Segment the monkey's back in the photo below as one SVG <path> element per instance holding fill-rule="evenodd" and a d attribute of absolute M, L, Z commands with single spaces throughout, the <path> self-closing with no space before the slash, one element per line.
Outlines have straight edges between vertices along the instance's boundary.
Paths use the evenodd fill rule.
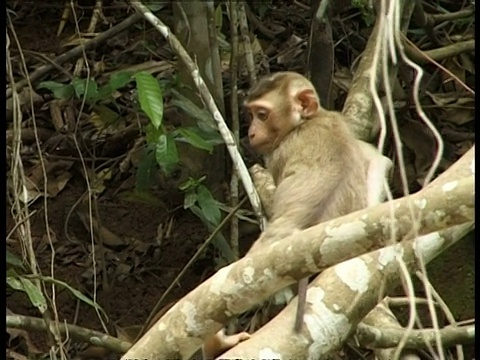
<path fill-rule="evenodd" d="M 289 133 L 267 161 L 267 167 L 272 174 L 277 187 L 284 193 L 275 194 L 272 214 L 272 221 L 290 212 L 292 225 L 299 228 L 305 228 L 361 209 L 367 206 L 367 168 L 368 164 L 356 139 L 340 113 L 323 110 L 319 116 L 305 122 Z M 295 206 L 308 209 L 302 217 L 293 210 Z M 295 194 L 295 196 L 285 196 L 285 193 Z"/>

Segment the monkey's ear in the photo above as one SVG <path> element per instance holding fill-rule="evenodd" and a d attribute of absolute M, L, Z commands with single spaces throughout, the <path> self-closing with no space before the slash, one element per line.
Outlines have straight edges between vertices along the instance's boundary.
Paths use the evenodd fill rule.
<path fill-rule="evenodd" d="M 314 115 L 317 111 L 319 107 L 318 98 L 315 92 L 311 89 L 303 89 L 298 92 L 296 96 L 298 101 L 301 106 L 301 113 L 304 118 L 308 118 Z"/>

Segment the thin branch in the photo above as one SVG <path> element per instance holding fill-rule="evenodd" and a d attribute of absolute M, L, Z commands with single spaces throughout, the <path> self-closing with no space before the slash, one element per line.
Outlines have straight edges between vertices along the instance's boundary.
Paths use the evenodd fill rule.
<path fill-rule="evenodd" d="M 142 335 L 146 329 L 151 323 L 151 321 L 155 316 L 160 309 L 160 307 L 163 303 L 163 302 L 183 276 L 186 272 L 194 263 L 204 252 L 209 244 L 213 241 L 227 223 L 233 218 L 236 213 L 245 202 L 246 198 L 244 198 L 236 207 L 231 210 L 205 241 L 198 249 L 196 253 L 194 254 L 176 277 L 171 283 L 168 288 L 164 291 L 162 295 L 150 313 L 141 330 L 138 335 L 138 339 Z"/>
<path fill-rule="evenodd" d="M 58 65 L 82 55 L 86 51 L 95 48 L 109 39 L 112 38 L 144 18 L 140 14 L 134 13 L 126 19 L 96 37 L 89 40 L 60 55 L 52 61 L 54 63 Z M 52 70 L 56 69 L 56 66 L 51 64 L 47 64 L 32 72 L 28 77 L 31 83 L 35 82 Z M 28 83 L 27 79 L 23 79 L 15 84 L 15 88 L 17 92 L 24 88 Z M 11 97 L 12 93 L 12 87 L 7 88 L 6 95 L 7 98 Z"/>
<path fill-rule="evenodd" d="M 249 255 L 228 266 L 223 268 L 176 303 L 130 350 L 122 359 L 135 357 L 148 358 L 187 358 L 194 353 L 206 338 L 216 333 L 229 318 L 242 313 L 281 289 L 294 282 L 335 264 L 379 248 L 388 241 L 408 238 L 412 228 L 416 227 L 419 234 L 428 234 L 448 227 L 473 221 L 474 215 L 473 177 L 465 175 L 471 173 L 470 162 L 473 157 L 473 148 L 460 159 L 457 171 L 449 172 L 439 182 L 435 181 L 423 190 L 408 197 L 371 207 L 309 228 L 277 241 L 260 252 Z M 435 252 L 443 247 L 424 245 L 421 249 L 426 262 L 438 254 Z M 410 204 L 414 204 L 424 215 L 419 223 L 414 222 L 409 215 Z M 391 228 L 396 228 L 396 239 L 390 239 Z M 179 349 L 175 343 L 186 344 Z M 460 178 L 456 175 L 463 172 L 464 176 Z M 390 206 L 394 216 L 390 217 Z M 424 237 L 433 240 L 438 237 Z M 292 242 L 296 242 L 296 247 L 291 246 Z M 289 261 L 284 261 L 287 253 Z M 311 265 L 305 267 L 306 260 Z M 194 314 L 193 318 L 187 314 Z"/>
<path fill-rule="evenodd" d="M 398 320 L 388 306 L 387 299 L 386 297 L 370 311 L 360 324 L 364 324 L 379 328 L 385 328 L 383 327 L 403 329 Z M 395 348 L 389 348 L 385 349 L 379 348 L 374 348 L 374 353 L 377 359 L 375 360 L 390 360 L 394 358 Z M 398 360 L 421 360 L 412 350 L 403 350 L 401 355 Z M 356 337 L 355 341 L 359 341 Z"/>
<path fill-rule="evenodd" d="M 73 325 L 59 322 L 57 325 L 59 333 L 64 336 L 67 335 L 79 341 L 89 343 L 96 346 L 100 346 L 117 353 L 124 353 L 131 347 L 130 343 L 105 334 L 100 332 Z M 33 317 L 20 315 L 6 315 L 6 324 L 7 328 L 20 329 L 30 331 L 47 331 L 47 327 L 44 321 L 41 319 Z"/>
<path fill-rule="evenodd" d="M 293 334 L 293 325 L 298 298 L 294 298 L 277 316 L 249 339 L 221 355 L 224 359 L 255 358 L 259 353 L 268 358 L 287 358 L 308 358 L 309 349 L 315 348 L 316 358 L 322 358 L 341 348 L 355 330 L 360 321 L 375 307 L 385 292 L 393 289 L 401 283 L 401 276 L 404 270 L 410 273 L 415 271 L 418 257 L 425 257 L 429 261 L 461 238 L 458 234 L 464 235 L 471 230 L 472 223 L 457 226 L 431 234 L 380 249 L 338 264 L 323 271 L 310 285 L 307 292 L 307 307 L 304 317 L 304 326 L 300 333 Z M 405 331 L 396 331 L 398 340 L 404 335 Z M 262 353 L 268 346 L 269 352 Z M 273 339 L 271 333 L 276 333 Z"/>
<path fill-rule="evenodd" d="M 380 327 L 375 327 L 361 323 L 357 327 L 356 336 L 362 346 L 370 348 L 393 348 L 398 345 L 405 332 L 405 329 L 400 329 Z M 451 347 L 457 344 L 473 344 L 475 341 L 475 325 L 470 325 L 466 326 L 449 326 L 439 329 L 438 331 L 444 347 Z M 420 349 L 426 346 L 424 339 L 428 340 L 430 345 L 434 345 L 436 340 L 435 329 L 424 329 L 420 330 L 416 329 L 411 331 L 407 338 L 405 345 L 405 349 Z"/>
<path fill-rule="evenodd" d="M 237 2 L 233 0 L 228 1 L 228 7 L 230 15 L 231 52 L 230 61 L 231 107 L 231 114 L 232 130 L 235 141 L 238 146 L 240 139 L 240 131 L 238 105 L 238 87 L 237 83 L 238 79 L 238 48 L 239 44 L 238 37 L 238 28 L 239 24 L 237 6 Z M 239 222 L 237 217 L 233 217 L 231 222 L 230 229 L 230 244 L 237 260 L 239 257 L 239 242 L 238 244 L 239 231 L 238 226 Z M 230 185 L 230 206 L 235 207 L 238 202 L 238 191 L 239 193 L 238 175 L 233 168 Z"/>
<path fill-rule="evenodd" d="M 455 327 L 459 325 L 458 324 L 454 316 L 445 302 L 440 295 L 432 285 L 429 280 L 427 276 L 423 273 L 417 271 L 417 275 L 423 282 L 427 287 L 429 285 L 432 296 L 435 300 L 435 304 L 437 304 L 443 311 L 447 319 L 450 323 L 450 325 Z M 457 360 L 464 360 L 464 355 L 462 346 L 458 345 L 456 346 L 457 354 Z M 442 343 L 443 347 L 446 345 Z"/>
<path fill-rule="evenodd" d="M 159 19 L 146 7 L 139 1 L 131 1 L 131 5 L 135 10 L 143 15 L 147 21 L 151 23 L 164 37 L 168 42 L 171 48 L 183 61 L 191 73 L 194 82 L 200 94 L 205 105 L 212 115 L 224 140 L 231 157 L 236 170 L 243 184 L 254 211 L 259 220 L 262 228 L 264 228 L 266 221 L 263 215 L 260 200 L 251 179 L 245 164 L 239 152 L 234 139 L 230 130 L 227 126 L 224 119 L 215 102 L 206 84 L 200 74 L 198 68 L 176 37 L 164 23 Z"/>
<path fill-rule="evenodd" d="M 475 14 L 474 8 L 472 5 L 471 7 L 460 10 L 456 12 L 449 13 L 435 14 L 430 15 L 434 22 L 438 23 L 446 21 L 452 21 L 468 17 L 470 17 Z"/>
<path fill-rule="evenodd" d="M 254 59 L 250 39 L 247 18 L 245 7 L 245 2 L 241 1 L 240 2 L 234 1 L 237 5 L 238 9 L 238 15 L 243 48 L 246 62 L 247 69 L 249 76 L 250 85 L 253 86 L 257 81 L 255 67 Z"/>

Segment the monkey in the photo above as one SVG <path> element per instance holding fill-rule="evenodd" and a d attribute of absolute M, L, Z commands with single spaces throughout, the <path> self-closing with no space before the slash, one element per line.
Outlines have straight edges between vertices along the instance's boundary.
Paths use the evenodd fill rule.
<path fill-rule="evenodd" d="M 246 255 L 257 251 L 276 240 L 325 221 L 342 216 L 380 202 L 383 196 L 383 179 L 390 160 L 379 154 L 376 148 L 357 139 L 348 126 L 344 115 L 339 112 L 327 110 L 321 107 L 317 93 L 312 83 L 306 77 L 294 72 L 279 72 L 262 78 L 250 91 L 246 99 L 245 104 L 250 120 L 248 135 L 250 145 L 253 150 L 264 157 L 266 168 L 271 174 L 276 185 L 270 218 L 266 229 L 254 243 Z M 303 323 L 308 277 L 298 282 L 298 306 L 294 329 L 299 332 Z M 370 190 L 368 181 L 373 182 Z"/>

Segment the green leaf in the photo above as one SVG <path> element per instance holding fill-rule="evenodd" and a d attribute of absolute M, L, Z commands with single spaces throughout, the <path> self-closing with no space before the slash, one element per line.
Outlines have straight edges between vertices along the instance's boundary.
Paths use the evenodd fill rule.
<path fill-rule="evenodd" d="M 132 72 L 122 72 L 114 73 L 110 78 L 107 84 L 99 88 L 98 92 L 95 98 L 98 102 L 100 100 L 104 100 L 110 98 L 118 89 L 122 88 L 129 83 L 132 79 Z"/>
<path fill-rule="evenodd" d="M 163 128 L 158 128 L 158 129 L 153 126 L 154 125 L 150 123 L 145 126 L 146 140 L 148 145 L 149 144 L 154 144 L 154 145 L 159 141 L 159 137 L 164 134 Z"/>
<path fill-rule="evenodd" d="M 22 260 L 15 255 L 11 253 L 11 252 L 7 250 L 6 253 L 6 260 L 7 264 L 12 266 L 20 268 L 23 270 L 25 270 Z"/>
<path fill-rule="evenodd" d="M 189 191 L 193 189 L 194 190 L 205 180 L 206 176 L 201 176 L 201 177 L 197 179 L 195 178 L 189 177 L 186 181 L 179 185 L 179 189 L 183 191 Z"/>
<path fill-rule="evenodd" d="M 9 286 L 13 289 L 15 290 L 24 291 L 23 286 L 19 279 L 19 276 L 14 269 L 8 269 L 7 272 L 6 281 Z"/>
<path fill-rule="evenodd" d="M 138 96 L 141 108 L 146 114 L 156 129 L 160 128 L 163 118 L 163 98 L 161 89 L 157 80 L 149 73 L 143 71 L 136 74 L 135 76 L 138 92 Z"/>
<path fill-rule="evenodd" d="M 171 91 L 174 98 L 169 102 L 174 106 L 176 106 L 185 112 L 187 116 L 191 117 L 191 118 L 196 120 L 198 127 L 205 131 L 218 131 L 217 126 L 211 114 L 207 109 L 199 107 L 189 99 L 182 94 L 176 90 L 172 88 Z"/>
<path fill-rule="evenodd" d="M 93 108 L 95 112 L 99 115 L 104 124 L 109 125 L 116 123 L 121 118 L 119 114 L 112 110 L 108 107 L 104 105 L 95 105 Z"/>
<path fill-rule="evenodd" d="M 147 190 L 143 190 L 133 189 L 133 191 L 128 191 L 120 193 L 119 196 L 121 200 L 130 202 L 146 204 L 154 206 L 158 206 L 166 209 L 166 205 L 158 198 L 153 194 Z"/>
<path fill-rule="evenodd" d="M 162 9 L 168 5 L 169 4 L 165 1 L 166 2 L 152 1 L 146 1 L 145 4 L 151 11 L 155 13 L 156 12 Z"/>
<path fill-rule="evenodd" d="M 9 286 L 16 290 L 22 291 L 26 293 L 32 305 L 39 309 L 41 313 L 45 312 L 47 308 L 46 300 L 43 294 L 31 280 L 26 277 L 18 275 L 13 269 L 8 269 L 7 274 L 6 281 Z"/>
<path fill-rule="evenodd" d="M 221 213 L 217 202 L 214 198 L 210 191 L 203 185 L 199 185 L 197 189 L 197 200 L 202 212 L 206 218 L 211 224 L 216 225 L 220 224 L 221 217 Z"/>
<path fill-rule="evenodd" d="M 104 316 L 107 321 L 108 317 L 104 310 L 96 303 L 83 294 L 79 291 L 72 287 L 68 284 L 62 281 L 49 277 L 43 277 L 42 279 L 46 282 L 52 283 L 62 287 L 70 291 L 75 297 L 94 308 L 100 311 Z"/>
<path fill-rule="evenodd" d="M 216 248 L 220 251 L 221 256 L 225 259 L 227 263 L 231 263 L 236 261 L 236 257 L 229 244 L 223 235 L 220 233 L 215 236 L 213 243 Z M 211 232 L 215 230 L 215 226 L 210 223 L 209 222 L 200 208 L 196 206 L 192 206 L 190 209 L 207 227 Z"/>
<path fill-rule="evenodd" d="M 189 128 L 179 128 L 174 132 L 179 135 L 176 139 L 178 141 L 186 142 L 195 147 L 201 149 L 205 150 L 211 153 L 213 150 L 213 145 L 199 136 L 196 132 Z"/>
<path fill-rule="evenodd" d="M 198 127 L 189 127 L 190 131 L 193 131 L 205 141 L 214 146 L 221 144 L 224 144 L 224 141 L 220 134 L 217 130 L 210 129 L 207 131 Z"/>
<path fill-rule="evenodd" d="M 111 76 L 108 82 L 109 85 L 112 90 L 117 90 L 124 87 L 125 86 L 132 80 L 132 72 L 126 71 L 125 72 L 121 71 L 122 72 L 115 73 Z"/>
<path fill-rule="evenodd" d="M 73 80 L 72 81 L 72 85 L 74 89 L 75 93 L 78 98 L 82 98 L 84 95 L 87 100 L 94 100 L 97 94 L 98 86 L 96 82 L 92 79 L 75 79 Z"/>
<path fill-rule="evenodd" d="M 168 175 L 173 171 L 179 160 L 177 147 L 173 138 L 170 134 L 161 134 L 156 144 L 156 148 L 155 155 L 157 162 L 164 172 Z"/>
<path fill-rule="evenodd" d="M 221 33 L 223 17 L 221 3 L 220 3 L 215 10 L 215 25 L 217 32 L 217 33 Z"/>
<path fill-rule="evenodd" d="M 23 289 L 27 294 L 32 305 L 39 309 L 42 314 L 47 310 L 47 303 L 45 298 L 42 292 L 33 283 L 30 279 L 24 277 L 20 277 L 20 282 L 22 283 Z"/>
<path fill-rule="evenodd" d="M 194 205 L 197 200 L 197 194 L 193 191 L 189 191 L 185 193 L 184 202 L 184 209 L 186 209 L 190 208 Z"/>
<path fill-rule="evenodd" d="M 155 152 L 151 149 L 146 148 L 143 152 L 139 162 L 136 177 L 136 188 L 140 191 L 144 191 L 155 183 L 155 177 L 156 165 Z"/>
<path fill-rule="evenodd" d="M 56 99 L 67 99 L 71 98 L 74 92 L 74 89 L 72 85 L 68 84 L 64 84 L 52 81 L 45 81 L 38 84 L 37 89 L 47 89 L 51 91 Z"/>
<path fill-rule="evenodd" d="M 185 182 L 179 185 L 179 189 L 182 191 L 186 191 L 193 187 L 195 187 L 198 185 L 198 181 L 190 177 L 185 181 Z"/>

